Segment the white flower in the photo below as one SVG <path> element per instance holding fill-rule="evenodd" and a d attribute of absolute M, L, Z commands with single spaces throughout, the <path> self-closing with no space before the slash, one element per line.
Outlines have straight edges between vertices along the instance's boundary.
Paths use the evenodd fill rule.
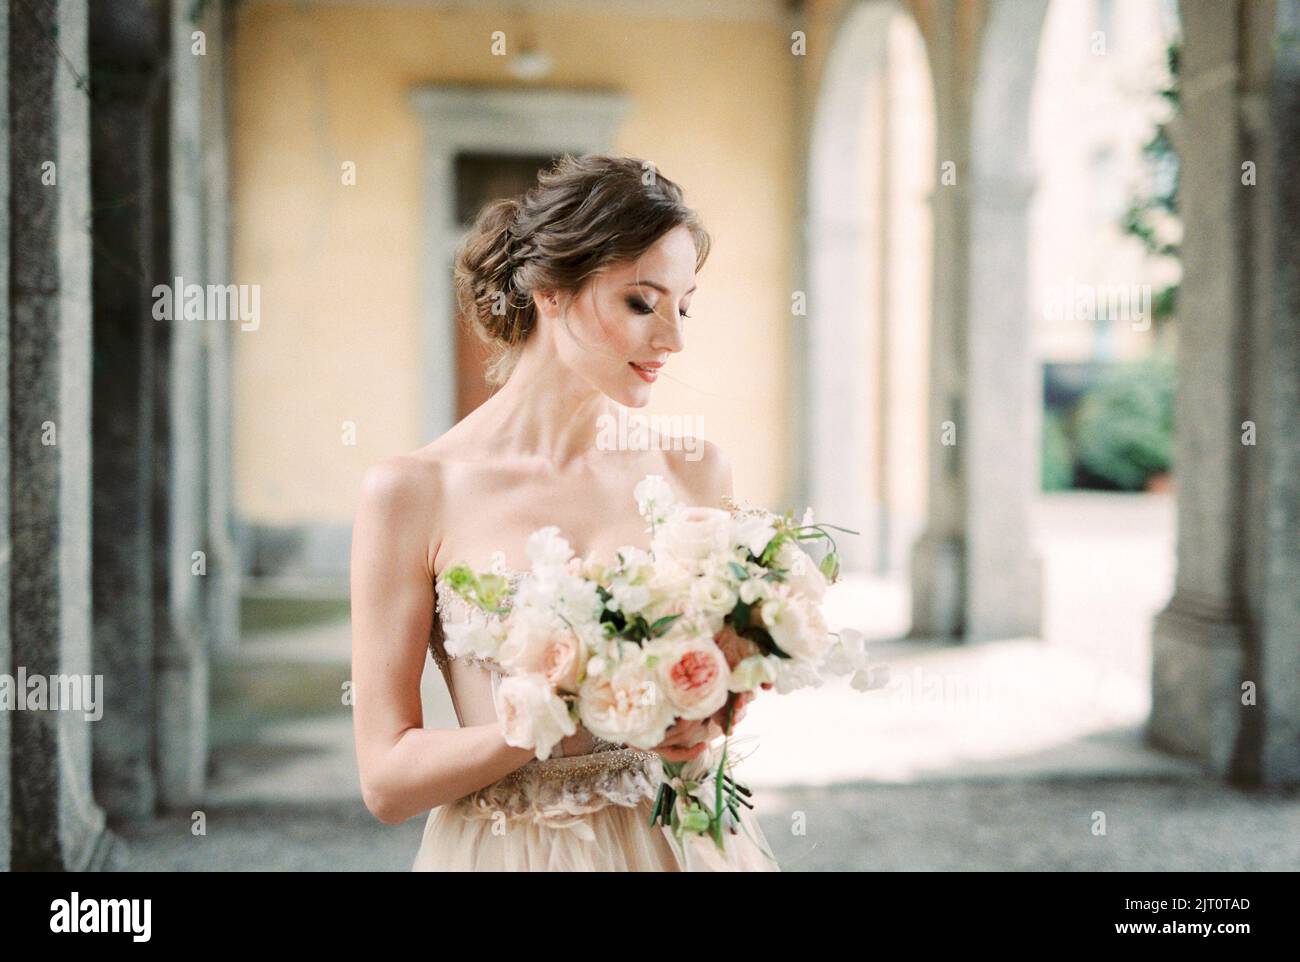
<path fill-rule="evenodd" d="M 715 553 L 726 553 L 731 545 L 732 520 L 729 513 L 720 509 L 705 507 L 678 507 L 667 518 L 664 524 L 657 529 L 654 540 L 656 559 L 663 555 L 688 565 L 699 565 Z"/>
<path fill-rule="evenodd" d="M 767 656 L 760 654 L 755 654 L 744 659 L 732 670 L 727 689 L 733 692 L 743 692 L 757 690 L 763 683 L 775 683 L 777 675 L 777 669 L 771 662 L 781 660 L 775 656 Z"/>
<path fill-rule="evenodd" d="M 661 743 L 674 718 L 672 702 L 664 695 L 641 657 L 630 657 L 617 664 L 604 662 L 608 673 L 589 674 L 579 693 L 579 709 L 581 722 L 591 733 L 607 740 L 621 742 L 648 750 Z"/>
<path fill-rule="evenodd" d="M 574 554 L 567 540 L 561 536 L 559 528 L 555 526 L 546 526 L 534 532 L 527 540 L 526 551 L 535 571 L 540 573 L 549 569 L 564 566 Z"/>
<path fill-rule="evenodd" d="M 538 610 L 525 608 L 513 614 L 509 621 L 506 639 L 499 649 L 498 660 L 511 674 L 538 674 L 545 678 L 551 688 L 576 691 L 583 666 L 587 658 L 586 647 L 582 639 L 566 625 Z"/>
<path fill-rule="evenodd" d="M 796 660 L 806 660 L 815 663 L 821 659 L 834 640 L 827 630 L 816 605 L 810 604 L 805 600 L 791 595 L 787 589 L 774 593 L 763 602 L 760 609 L 765 627 L 778 647 Z"/>
<path fill-rule="evenodd" d="M 632 546 L 623 546 L 618 550 L 617 555 L 620 560 L 620 568 L 625 571 L 631 571 L 645 567 L 653 566 L 654 560 L 650 553 L 638 547 Z"/>
<path fill-rule="evenodd" d="M 861 669 L 854 673 L 850 681 L 851 687 L 859 691 L 867 691 L 887 687 L 889 680 L 889 670 L 888 665 L 884 665 Z"/>
<path fill-rule="evenodd" d="M 612 598 L 607 604 L 611 610 L 619 611 L 627 615 L 634 615 L 640 612 L 651 603 L 652 597 L 650 589 L 643 585 L 623 583 L 615 583 L 609 588 Z"/>
<path fill-rule="evenodd" d="M 869 662 L 864 645 L 864 636 L 855 629 L 847 628 L 840 631 L 836 639 L 829 649 L 822 663 L 823 669 L 830 674 L 839 675 L 848 675 L 868 667 Z"/>
<path fill-rule="evenodd" d="M 651 623 L 665 616 L 684 612 L 689 595 L 692 573 L 680 563 L 671 558 L 664 558 L 650 568 L 647 586 L 651 593 L 651 600 L 642 611 L 643 616 Z"/>
<path fill-rule="evenodd" d="M 799 659 L 788 659 L 776 657 L 770 663 L 775 670 L 774 689 L 778 694 L 784 694 L 807 687 L 821 687 L 823 680 L 812 663 Z"/>
<path fill-rule="evenodd" d="M 727 615 L 736 607 L 738 596 L 728 579 L 707 575 L 692 579 L 690 586 L 690 602 L 696 609 L 711 615 Z"/>
<path fill-rule="evenodd" d="M 826 579 L 807 552 L 794 543 L 788 541 L 783 543 L 774 560 L 776 566 L 787 570 L 785 582 L 790 589 L 797 594 L 805 596 L 816 602 L 821 602 L 827 587 Z"/>
<path fill-rule="evenodd" d="M 576 725 L 565 702 L 556 695 L 545 678 L 537 674 L 504 676 L 494 698 L 497 714 L 506 742 L 514 747 L 533 748 L 539 760 L 548 758 L 553 748 L 563 737 L 576 733 Z"/>
<path fill-rule="evenodd" d="M 771 583 L 760 577 L 752 576 L 739 584 L 739 598 L 747 605 L 752 605 L 768 597 L 772 592 Z"/>
<path fill-rule="evenodd" d="M 572 624 L 582 624 L 596 620 L 600 617 L 601 603 L 596 584 L 582 577 L 569 573 L 566 566 L 541 569 L 522 579 L 515 594 L 513 607 L 517 610 L 527 608 L 535 608 L 550 612 Z"/>
<path fill-rule="evenodd" d="M 760 557 L 763 551 L 774 536 L 776 532 L 769 516 L 759 515 L 747 515 L 737 521 L 734 527 L 733 542 L 744 547 L 756 558 Z"/>
<path fill-rule="evenodd" d="M 648 520 L 663 516 L 674 503 L 675 498 L 671 487 L 663 477 L 658 475 L 648 475 L 637 484 L 633 493 L 638 506 L 639 513 Z"/>
<path fill-rule="evenodd" d="M 483 611 L 474 610 L 466 620 L 459 622 L 451 622 L 444 625 L 444 648 L 449 657 L 476 656 L 482 658 L 495 658 L 504 639 L 506 630 L 504 624 L 500 619 L 488 618 Z"/>
<path fill-rule="evenodd" d="M 706 718 L 723 707 L 727 699 L 730 671 L 724 654 L 709 636 L 668 638 L 653 641 L 645 646 L 646 655 L 652 659 L 660 688 L 672 703 L 676 717 L 694 720 Z"/>

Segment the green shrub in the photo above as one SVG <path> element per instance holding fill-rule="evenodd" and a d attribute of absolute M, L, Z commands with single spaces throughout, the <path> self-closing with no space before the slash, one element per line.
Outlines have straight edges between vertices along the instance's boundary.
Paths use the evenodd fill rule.
<path fill-rule="evenodd" d="M 1145 360 L 1120 366 L 1108 373 L 1094 389 L 1084 396 L 1076 413 L 1076 455 L 1083 468 L 1123 490 L 1141 490 L 1150 476 L 1169 470 L 1171 465 L 1174 388 L 1174 371 L 1171 359 L 1160 354 L 1154 354 Z"/>
<path fill-rule="evenodd" d="M 1048 411 L 1043 415 L 1042 432 L 1041 473 L 1041 487 L 1043 491 L 1054 491 L 1067 490 L 1072 486 L 1074 470 L 1074 465 L 1070 439 L 1067 434 L 1065 420 L 1059 413 Z"/>

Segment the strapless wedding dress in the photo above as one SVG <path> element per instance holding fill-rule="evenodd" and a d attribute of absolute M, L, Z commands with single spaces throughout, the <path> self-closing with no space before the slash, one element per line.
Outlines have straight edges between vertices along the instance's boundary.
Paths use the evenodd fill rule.
<path fill-rule="evenodd" d="M 535 758 L 498 781 L 456 801 L 434 808 L 429 814 L 412 871 L 780 871 L 753 813 L 742 806 L 740 832 L 725 836 L 725 851 L 720 851 L 711 839 L 690 834 L 677 841 L 666 827 L 650 825 L 650 817 L 663 773 L 658 754 L 588 736 L 590 747 L 579 754 Z M 460 727 L 496 722 L 495 695 L 503 673 L 500 664 L 475 657 L 448 658 L 444 649 L 444 625 L 479 615 L 439 578 L 436 584 L 436 613 L 428 647 L 447 684 Z M 507 568 L 496 558 L 493 566 L 515 584 L 524 574 Z"/>

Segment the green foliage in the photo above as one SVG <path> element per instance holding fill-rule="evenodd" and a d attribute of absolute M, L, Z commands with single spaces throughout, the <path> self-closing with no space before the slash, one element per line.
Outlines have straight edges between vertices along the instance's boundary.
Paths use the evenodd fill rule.
<path fill-rule="evenodd" d="M 445 580 L 455 593 L 467 602 L 487 612 L 501 614 L 506 612 L 510 589 L 509 581 L 502 576 L 490 573 L 476 573 L 467 563 L 460 563 L 447 570 Z"/>
<path fill-rule="evenodd" d="M 1179 164 L 1166 123 L 1159 123 L 1142 151 L 1151 176 L 1152 186 L 1150 190 L 1132 198 L 1122 217 L 1121 227 L 1124 233 L 1136 237 L 1151 257 L 1179 258 L 1180 247 L 1170 234 L 1170 225 L 1178 217 Z M 1173 111 L 1178 111 L 1180 104 L 1179 79 L 1180 45 L 1175 43 L 1166 48 L 1170 84 L 1157 92 Z M 1176 306 L 1177 288 L 1175 284 L 1157 291 L 1153 299 L 1153 320 L 1159 325 L 1173 317 Z"/>
<path fill-rule="evenodd" d="M 1110 372 L 1094 390 L 1084 397 L 1075 415 L 1076 454 L 1081 465 L 1122 490 L 1141 490 L 1150 476 L 1171 469 L 1174 390 L 1174 370 L 1172 360 L 1163 354 L 1154 354 L 1143 361 L 1123 365 Z"/>
<path fill-rule="evenodd" d="M 1041 487 L 1043 491 L 1056 491 L 1067 490 L 1072 486 L 1074 470 L 1071 442 L 1066 429 L 1065 419 L 1058 413 L 1050 411 L 1044 414 L 1042 429 L 1041 474 Z"/>

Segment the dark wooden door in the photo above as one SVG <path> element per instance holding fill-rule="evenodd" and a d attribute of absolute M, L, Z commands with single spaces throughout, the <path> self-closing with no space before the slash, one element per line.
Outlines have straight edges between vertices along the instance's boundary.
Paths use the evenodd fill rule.
<path fill-rule="evenodd" d="M 518 195 L 535 184 L 538 171 L 551 165 L 560 155 L 518 155 L 469 152 L 458 154 L 455 160 L 456 216 L 463 231 L 468 229 L 483 206 L 493 200 Z M 457 324 L 456 363 L 456 385 L 457 421 L 464 417 L 487 399 L 491 391 L 483 376 L 488 348 L 472 330 L 467 330 L 463 324 Z"/>

